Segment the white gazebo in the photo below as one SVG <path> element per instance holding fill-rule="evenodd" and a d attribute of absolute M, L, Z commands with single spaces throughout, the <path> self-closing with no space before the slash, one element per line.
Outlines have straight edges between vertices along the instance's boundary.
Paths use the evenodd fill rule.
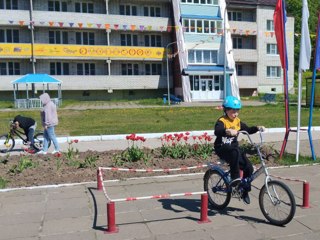
<path fill-rule="evenodd" d="M 47 74 L 28 74 L 24 76 L 11 82 L 13 84 L 14 94 L 14 98 L 15 108 L 41 108 L 42 106 L 40 99 L 32 95 L 30 98 L 29 90 L 33 91 L 32 90 L 32 84 L 38 85 L 42 85 L 41 92 L 42 93 L 50 91 L 57 91 L 57 97 L 50 96 L 52 101 L 59 107 L 62 103 L 62 98 L 61 85 L 62 81 L 58 80 L 51 76 Z M 26 92 L 23 94 L 23 98 L 19 98 L 19 85 L 20 87 L 20 92 Z M 54 89 L 51 90 L 49 87 L 51 85 L 55 85 Z M 38 92 L 37 88 L 35 88 L 35 92 Z"/>

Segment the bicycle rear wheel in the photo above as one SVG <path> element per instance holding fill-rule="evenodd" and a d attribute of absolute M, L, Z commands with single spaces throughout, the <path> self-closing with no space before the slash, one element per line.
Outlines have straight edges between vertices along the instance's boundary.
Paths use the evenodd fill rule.
<path fill-rule="evenodd" d="M 267 220 L 271 223 L 275 225 L 281 226 L 286 224 L 290 222 L 293 218 L 295 214 L 296 209 L 296 205 L 294 196 L 289 187 L 282 182 L 274 180 L 268 182 L 267 186 L 265 185 L 261 188 L 259 196 L 259 202 L 260 208 L 263 214 Z M 269 197 L 268 190 L 270 194 Z"/>
<path fill-rule="evenodd" d="M 34 137 L 34 147 L 37 151 L 38 149 L 38 151 L 43 149 L 44 135 L 42 132 L 37 133 Z M 49 148 L 51 144 L 51 140 L 48 144 L 48 148 Z"/>
<path fill-rule="evenodd" d="M 219 171 L 215 170 L 208 170 L 205 175 L 204 178 L 204 190 L 207 191 L 208 195 L 208 199 L 213 208 L 219 210 L 226 208 L 230 201 L 231 197 L 231 192 L 228 190 L 229 188 L 228 184 L 223 177 Z"/>
<path fill-rule="evenodd" d="M 14 148 L 15 144 L 15 142 L 14 138 L 8 135 L 9 134 L 5 134 L 0 136 L 0 151 L 1 153 L 5 153 L 10 151 Z"/>

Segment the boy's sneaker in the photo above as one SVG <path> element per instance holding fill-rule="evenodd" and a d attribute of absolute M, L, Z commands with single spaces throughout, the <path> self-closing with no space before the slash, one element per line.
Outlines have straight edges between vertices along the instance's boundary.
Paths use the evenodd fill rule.
<path fill-rule="evenodd" d="M 237 179 L 233 179 L 230 183 L 229 185 L 232 187 L 234 187 L 238 185 L 241 181 L 241 178 L 235 178 Z"/>
<path fill-rule="evenodd" d="M 58 154 L 60 154 L 60 151 L 55 150 L 53 151 L 52 152 L 53 155 Z"/>
<path fill-rule="evenodd" d="M 244 203 L 249 204 L 250 204 L 250 199 L 249 194 L 246 190 L 245 192 L 243 192 L 242 198 L 244 202 Z"/>
<path fill-rule="evenodd" d="M 38 152 L 37 153 L 37 154 L 44 155 L 46 155 L 48 153 L 42 150 Z"/>

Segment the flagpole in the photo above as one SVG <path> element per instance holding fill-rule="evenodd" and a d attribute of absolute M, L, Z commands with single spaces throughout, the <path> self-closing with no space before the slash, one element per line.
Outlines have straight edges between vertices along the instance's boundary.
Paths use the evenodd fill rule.
<path fill-rule="evenodd" d="M 314 98 L 315 87 L 316 71 L 316 67 L 313 72 L 312 82 L 311 93 L 310 105 L 309 112 L 309 120 L 308 129 L 309 141 L 312 155 L 312 159 L 315 160 L 316 160 L 316 157 L 314 151 L 312 137 L 311 129 L 312 125 L 313 114 Z"/>
<path fill-rule="evenodd" d="M 299 160 L 300 144 L 300 135 L 301 117 L 301 104 L 302 88 L 301 84 L 302 80 L 302 71 L 303 70 L 299 69 L 298 82 L 298 105 L 297 128 L 296 145 L 296 162 L 300 161 Z"/>

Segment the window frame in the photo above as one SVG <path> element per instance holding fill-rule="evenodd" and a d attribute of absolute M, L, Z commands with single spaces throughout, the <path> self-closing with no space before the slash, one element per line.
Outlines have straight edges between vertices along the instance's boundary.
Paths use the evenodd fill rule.
<path fill-rule="evenodd" d="M 139 75 L 139 64 L 135 63 L 121 63 L 121 75 L 122 75 L 130 76 Z"/>
<path fill-rule="evenodd" d="M 211 5 L 218 6 L 219 4 L 219 0 L 181 0 L 181 3 L 186 4 L 194 4 L 207 5 Z"/>
<path fill-rule="evenodd" d="M 266 71 L 266 78 L 281 78 L 281 67 L 279 66 L 267 66 Z"/>
<path fill-rule="evenodd" d="M 188 64 L 203 65 L 213 64 L 217 65 L 218 61 L 218 50 L 206 49 L 191 49 L 189 50 L 188 51 Z M 206 62 L 205 53 L 209 53 L 209 63 L 207 60 Z M 200 62 L 199 60 L 200 58 Z"/>
<path fill-rule="evenodd" d="M 279 51 L 277 45 L 278 44 L 268 43 L 267 44 L 266 50 L 267 54 L 268 55 L 277 56 L 279 55 Z"/>
<path fill-rule="evenodd" d="M 274 32 L 274 21 L 269 19 L 267 19 L 266 22 L 266 30 L 270 32 Z"/>
<path fill-rule="evenodd" d="M 217 20 L 197 19 L 193 19 L 185 18 L 187 19 L 183 19 L 183 24 L 184 32 L 188 33 L 203 34 L 218 34 L 218 30 L 219 22 L 221 22 Z M 208 29 L 204 26 L 209 26 L 209 28 Z M 220 27 L 222 26 L 220 23 Z"/>

